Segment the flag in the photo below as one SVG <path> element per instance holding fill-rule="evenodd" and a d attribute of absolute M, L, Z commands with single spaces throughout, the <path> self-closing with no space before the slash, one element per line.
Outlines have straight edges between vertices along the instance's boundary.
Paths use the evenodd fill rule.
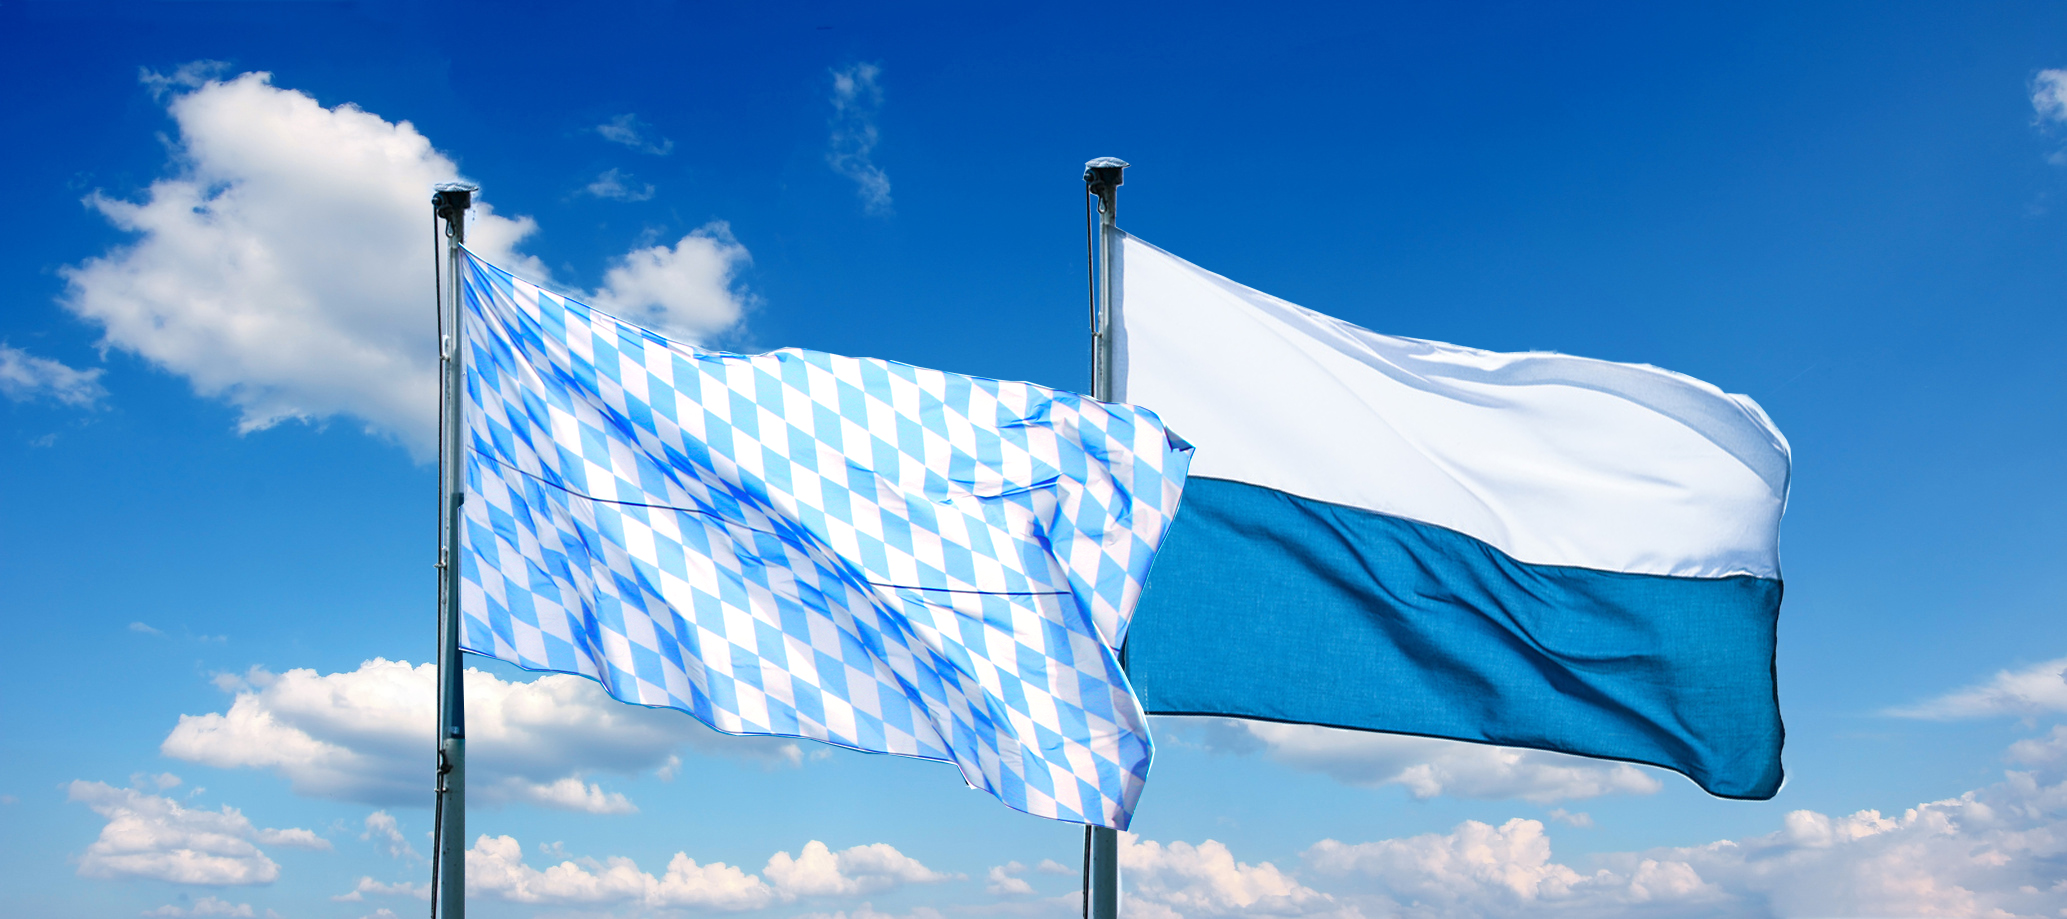
<path fill-rule="evenodd" d="M 1245 287 L 1126 236 L 1117 335 L 1118 398 L 1150 407 L 1199 448 L 1184 502 L 1136 615 L 1122 659 L 1148 713 L 1223 715 L 1477 741 L 1651 764 L 1682 772 L 1715 796 L 1766 799 L 1780 787 L 1782 730 L 1774 674 L 1775 628 L 1782 592 L 1776 540 L 1791 477 L 1789 444 L 1754 401 L 1663 369 L 1544 353 L 1505 354 L 1378 334 Z"/>
<path fill-rule="evenodd" d="M 1115 657 L 1153 555 L 1178 501 L 1190 453 L 1150 412 L 1044 388 L 794 349 L 749 356 L 704 350 L 663 337 L 526 282 L 468 255 L 463 272 L 465 487 L 461 556 L 462 649 L 531 669 L 585 675 L 625 702 L 682 709 L 720 732 L 787 736 L 954 763 L 969 784 L 1035 816 L 1125 828 L 1151 760 L 1150 737 Z"/>

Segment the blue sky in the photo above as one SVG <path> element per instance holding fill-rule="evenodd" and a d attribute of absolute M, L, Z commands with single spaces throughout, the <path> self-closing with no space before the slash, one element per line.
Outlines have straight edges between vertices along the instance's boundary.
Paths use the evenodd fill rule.
<path fill-rule="evenodd" d="M 1779 669 L 1790 784 L 1770 803 L 1715 801 L 1673 774 L 1538 754 L 1216 722 L 1158 722 L 1158 754 L 1125 863 L 1134 915 L 2059 915 L 2067 906 L 2067 714 L 2066 515 L 2067 73 L 2067 9 L 2057 4 L 1486 4 L 1075 9 L 634 4 L 579 12 L 420 4 L 18 2 L 0 5 L 4 195 L 0 372 L 0 576 L 13 663 L 0 672 L 0 880 L 15 915 L 359 917 L 424 909 L 430 768 L 422 674 L 433 640 L 433 471 L 418 454 L 431 328 L 429 183 L 453 170 L 482 184 L 507 260 L 729 348 L 798 346 L 1077 389 L 1087 380 L 1080 163 L 1100 154 L 1131 160 L 1121 222 L 1143 238 L 1233 279 L 1381 331 L 1500 350 L 1545 349 L 1670 367 L 1759 399 L 1795 447 Z M 483 662 L 479 698 L 506 702 L 499 741 L 476 740 L 481 915 L 1074 915 L 1079 834 L 965 790 L 949 766 L 709 735 L 679 716 L 616 707 L 589 690 Z"/>

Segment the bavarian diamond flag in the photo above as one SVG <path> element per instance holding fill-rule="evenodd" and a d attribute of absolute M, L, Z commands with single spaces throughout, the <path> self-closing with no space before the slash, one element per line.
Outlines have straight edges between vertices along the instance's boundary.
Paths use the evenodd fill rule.
<path fill-rule="evenodd" d="M 587 675 L 622 701 L 681 709 L 721 732 L 803 737 L 853 748 L 954 762 L 967 782 L 1032 815 L 1125 829 L 1152 755 L 1145 720 L 1115 657 L 1154 553 L 1177 506 L 1191 450 L 1147 411 L 1038 387 L 800 350 L 744 355 L 707 351 L 668 339 L 516 278 L 469 255 L 464 276 L 466 487 L 461 545 L 463 649 L 531 669 Z"/>

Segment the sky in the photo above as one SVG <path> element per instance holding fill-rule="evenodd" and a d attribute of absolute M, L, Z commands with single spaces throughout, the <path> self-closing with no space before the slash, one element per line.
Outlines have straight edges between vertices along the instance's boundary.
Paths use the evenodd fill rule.
<path fill-rule="evenodd" d="M 1106 5 L 617 4 L 521 8 L 429 2 L 6 2 L 0 2 L 0 203 L 0 610 L 11 660 L 0 672 L 0 886 L 13 916 L 402 917 L 428 909 L 436 483 L 431 184 L 461 176 L 482 186 L 472 241 L 501 264 L 688 339 L 741 352 L 795 346 L 1079 390 L 1088 378 L 1081 163 L 1108 154 L 1130 160 L 1119 220 L 1139 237 L 1234 280 L 1376 330 L 1497 350 L 1545 350 L 1660 365 L 1756 398 L 1794 445 L 1778 667 L 1788 783 L 1770 802 L 1720 801 L 1664 770 L 1492 747 L 1211 719 L 1155 719 L 1156 760 L 1122 857 L 1127 916 L 2067 916 L 2067 303 L 2067 7 L 2057 3 Z M 476 660 L 469 676 L 471 907 L 480 916 L 1076 916 L 1081 832 L 968 791 L 950 766 L 780 740 L 719 737 L 681 714 L 619 705 L 585 682 Z"/>

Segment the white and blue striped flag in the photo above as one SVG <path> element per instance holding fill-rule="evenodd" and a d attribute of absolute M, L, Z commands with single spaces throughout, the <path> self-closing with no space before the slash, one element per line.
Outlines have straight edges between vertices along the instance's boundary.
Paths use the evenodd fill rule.
<path fill-rule="evenodd" d="M 1178 501 L 1191 451 L 1147 411 L 1038 387 L 793 349 L 746 356 L 703 350 L 670 340 L 523 281 L 468 255 L 464 277 L 466 493 L 461 551 L 462 648 L 531 669 L 587 675 L 622 701 L 681 709 L 721 732 L 802 737 L 858 749 L 954 762 L 967 782 L 1032 815 L 1125 829 L 1152 755 L 1144 717 L 1116 660 L 1134 604 Z"/>
<path fill-rule="evenodd" d="M 1184 503 L 1124 650 L 1132 686 L 1150 713 L 1218 715 L 1450 738 L 1649 763 L 1681 772 L 1717 796 L 1768 799 L 1780 788 L 1783 732 L 1774 673 L 1780 597 L 1779 531 L 1792 473 L 1788 441 L 1754 400 L 1660 368 L 1547 353 L 1506 354 L 1379 334 L 1251 289 L 1126 235 L 1116 363 L 1120 397 L 1151 406 L 1201 448 Z"/>

